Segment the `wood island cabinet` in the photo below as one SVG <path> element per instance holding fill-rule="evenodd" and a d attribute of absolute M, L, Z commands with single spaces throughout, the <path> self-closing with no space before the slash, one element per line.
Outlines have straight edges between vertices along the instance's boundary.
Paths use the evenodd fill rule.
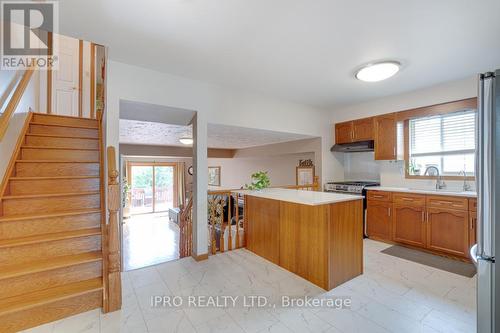
<path fill-rule="evenodd" d="M 358 197 L 343 199 L 348 201 L 342 201 L 329 203 L 307 204 L 287 201 L 289 197 L 284 196 L 283 201 L 261 197 L 267 194 L 245 194 L 245 211 L 246 235 L 247 239 L 246 246 L 248 250 L 321 287 L 326 290 L 330 290 L 363 273 L 363 200 Z M 309 195 L 322 196 L 318 191 Z M 302 200 L 308 193 L 300 193 Z"/>

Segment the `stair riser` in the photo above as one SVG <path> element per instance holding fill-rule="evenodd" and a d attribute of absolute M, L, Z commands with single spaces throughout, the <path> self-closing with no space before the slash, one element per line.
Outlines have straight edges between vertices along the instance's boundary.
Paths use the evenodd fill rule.
<path fill-rule="evenodd" d="M 23 160 L 48 160 L 71 161 L 99 161 L 99 151 L 73 150 L 44 149 L 22 148 L 21 155 Z"/>
<path fill-rule="evenodd" d="M 98 290 L 99 291 L 93 291 L 83 295 L 74 296 L 60 301 L 56 301 L 49 304 L 45 304 L 26 310 L 0 316 L 0 332 L 6 333 L 15 332 L 26 329 L 46 323 L 58 320 L 66 317 L 98 308 L 102 307 L 102 291 Z"/>
<path fill-rule="evenodd" d="M 54 197 L 48 197 L 26 198 L 3 200 L 3 211 L 5 216 L 39 213 L 47 213 L 65 211 L 70 211 L 74 209 L 85 209 L 100 208 L 100 194 L 89 194 L 87 195 L 78 195 Z"/>
<path fill-rule="evenodd" d="M 98 228 L 101 223 L 101 213 L 91 213 L 87 214 L 35 219 L 4 222 L 0 222 L 0 240 L 12 239 L 21 237 L 25 237 L 38 235 L 77 230 L 94 228 Z"/>
<path fill-rule="evenodd" d="M 36 134 L 46 134 L 68 136 L 79 137 L 83 137 L 98 138 L 98 130 L 96 129 L 77 128 L 56 126 L 39 125 L 35 124 L 31 124 L 29 133 Z"/>
<path fill-rule="evenodd" d="M 54 176 L 99 176 L 99 164 L 97 163 L 42 163 L 16 163 L 16 176 L 21 177 L 31 177 Z"/>
<path fill-rule="evenodd" d="M 61 240 L 18 246 L 4 248 L 0 248 L 0 269 L 8 266 L 31 262 L 39 260 L 46 260 L 53 257 L 70 255 L 101 250 L 101 235 L 96 235 L 94 236 L 90 236 Z"/>
<path fill-rule="evenodd" d="M 55 116 L 45 115 L 33 114 L 32 122 L 38 123 L 63 125 L 78 126 L 98 127 L 98 123 L 97 120 L 91 119 L 87 119 L 67 117 L 61 117 Z"/>
<path fill-rule="evenodd" d="M 26 145 L 33 146 L 42 146 L 70 148 L 79 148 L 98 149 L 98 140 L 92 139 L 68 138 L 51 137 L 33 136 L 26 136 Z"/>
<path fill-rule="evenodd" d="M 77 282 L 100 277 L 102 276 L 102 261 L 96 261 L 52 270 L 25 275 L 6 279 L 0 280 L 0 290 L 2 290 L 2 297 L 5 298 L 42 290 L 59 286 L 70 283 Z"/>
<path fill-rule="evenodd" d="M 64 193 L 74 192 L 97 191 L 99 190 L 99 178 L 87 178 L 83 179 L 65 179 L 43 180 L 9 180 L 10 195 L 39 194 Z"/>

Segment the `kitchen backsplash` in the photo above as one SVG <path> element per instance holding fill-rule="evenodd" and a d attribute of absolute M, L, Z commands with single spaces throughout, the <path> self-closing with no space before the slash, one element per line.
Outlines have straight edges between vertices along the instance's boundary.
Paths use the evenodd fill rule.
<path fill-rule="evenodd" d="M 345 180 L 371 180 L 380 181 L 382 186 L 399 187 L 408 187 L 420 189 L 433 189 L 436 182 L 435 180 L 418 180 L 405 178 L 404 161 L 374 161 L 374 152 L 361 152 L 357 153 L 344 153 L 344 176 Z M 463 187 L 463 180 L 453 181 L 445 180 L 446 188 L 450 190 L 461 190 Z M 474 190 L 475 186 L 474 181 L 466 181 Z"/>

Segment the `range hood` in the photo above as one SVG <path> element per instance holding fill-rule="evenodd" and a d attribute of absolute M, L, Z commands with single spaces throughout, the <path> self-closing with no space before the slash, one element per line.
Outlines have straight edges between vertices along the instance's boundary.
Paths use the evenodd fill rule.
<path fill-rule="evenodd" d="M 331 147 L 331 151 L 334 152 L 347 152 L 345 153 L 354 152 L 369 152 L 374 151 L 374 142 L 375 141 L 372 140 L 368 141 L 362 141 L 350 143 L 342 144 L 336 144 Z"/>

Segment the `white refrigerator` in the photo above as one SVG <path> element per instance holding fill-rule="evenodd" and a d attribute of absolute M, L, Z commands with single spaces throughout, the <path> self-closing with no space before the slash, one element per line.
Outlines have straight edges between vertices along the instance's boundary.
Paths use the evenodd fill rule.
<path fill-rule="evenodd" d="M 472 247 L 471 255 L 477 266 L 477 327 L 479 333 L 485 333 L 500 332 L 500 264 L 495 264 L 496 251 L 500 251 L 500 124 L 500 69 L 493 72 L 488 72 L 479 76 L 477 132 L 476 175 L 478 202 L 477 244 Z"/>

